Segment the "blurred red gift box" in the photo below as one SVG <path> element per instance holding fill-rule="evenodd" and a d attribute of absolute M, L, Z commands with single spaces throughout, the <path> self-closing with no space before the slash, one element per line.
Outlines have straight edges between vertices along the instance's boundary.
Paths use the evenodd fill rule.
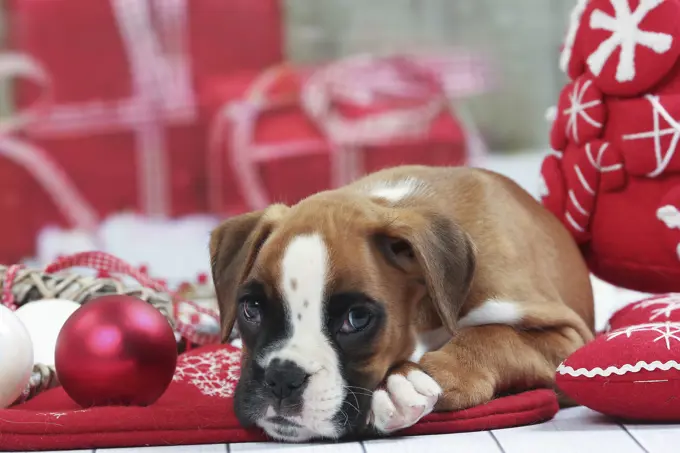
<path fill-rule="evenodd" d="M 12 239 L 0 241 L 0 261 L 14 262 L 34 252 L 36 233 L 48 223 L 88 230 L 93 228 L 99 218 L 123 210 L 137 210 L 154 216 L 177 215 L 206 211 L 205 162 L 205 126 L 200 122 L 198 101 L 195 95 L 206 79 L 240 70 L 259 70 L 281 61 L 283 52 L 280 2 L 276 0 L 56 0 L 45 2 L 11 0 L 8 5 L 11 48 L 17 53 L 0 61 L 0 76 L 24 76 L 15 84 L 14 99 L 20 131 L 0 131 L 0 168 L 0 216 L 5 220 L 0 227 L 0 237 Z"/>
<path fill-rule="evenodd" d="M 464 165 L 469 163 L 473 130 L 466 127 L 452 107 L 450 99 L 483 89 L 488 80 L 484 76 L 483 62 L 464 53 L 444 56 L 402 56 L 378 57 L 358 55 L 313 68 L 304 68 L 287 65 L 275 66 L 262 73 L 244 73 L 226 78 L 217 78 L 206 85 L 202 95 L 207 121 L 211 124 L 208 157 L 209 203 L 211 211 L 231 215 L 246 211 L 261 209 L 274 202 L 293 203 L 316 192 L 343 185 L 359 176 L 384 168 L 402 164 Z"/>

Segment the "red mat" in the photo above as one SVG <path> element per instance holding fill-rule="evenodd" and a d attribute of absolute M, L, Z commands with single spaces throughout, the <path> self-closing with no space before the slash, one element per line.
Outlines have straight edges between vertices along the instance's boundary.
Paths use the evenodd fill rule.
<path fill-rule="evenodd" d="M 241 429 L 236 419 L 230 402 L 239 373 L 239 350 L 222 345 L 202 348 L 180 357 L 174 381 L 160 400 L 150 407 L 100 407 L 83 410 L 68 398 L 61 388 L 50 390 L 23 404 L 10 409 L 0 410 L 0 451 L 51 450 L 198 444 L 235 443 L 267 440 L 261 431 Z M 542 422 L 553 417 L 559 409 L 555 395 L 551 390 L 535 390 L 526 393 L 500 398 L 485 405 L 458 412 L 431 414 L 416 425 L 398 434 L 403 435 L 435 434 L 495 429 Z"/>

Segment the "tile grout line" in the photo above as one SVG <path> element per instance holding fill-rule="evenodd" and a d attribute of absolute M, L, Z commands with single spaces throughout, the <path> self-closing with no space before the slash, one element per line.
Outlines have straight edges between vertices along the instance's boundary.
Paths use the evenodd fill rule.
<path fill-rule="evenodd" d="M 630 437 L 641 449 L 641 450 L 646 453 L 650 453 L 635 436 L 630 432 L 625 424 L 619 424 L 622 428 Z"/>
<path fill-rule="evenodd" d="M 505 451 L 499 440 L 492 431 L 487 431 L 498 447 L 501 453 L 505 453 Z"/>

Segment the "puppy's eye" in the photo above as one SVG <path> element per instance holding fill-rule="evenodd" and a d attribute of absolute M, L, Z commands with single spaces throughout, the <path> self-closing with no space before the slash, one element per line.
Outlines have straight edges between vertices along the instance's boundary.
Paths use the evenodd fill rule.
<path fill-rule="evenodd" d="M 349 334 L 361 331 L 367 328 L 370 324 L 373 318 L 372 313 L 368 309 L 361 307 L 356 307 L 349 310 L 346 316 L 340 331 L 343 333 Z"/>
<path fill-rule="evenodd" d="M 262 306 L 260 302 L 256 300 L 247 299 L 241 302 L 241 310 L 243 314 L 244 319 L 249 322 L 254 324 L 258 324 L 261 322 L 262 312 Z"/>

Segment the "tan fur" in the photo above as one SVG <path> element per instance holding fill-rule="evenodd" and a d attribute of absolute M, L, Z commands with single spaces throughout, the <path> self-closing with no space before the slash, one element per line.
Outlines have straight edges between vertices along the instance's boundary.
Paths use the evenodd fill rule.
<path fill-rule="evenodd" d="M 406 166 L 377 172 L 340 189 L 316 194 L 289 208 L 280 205 L 228 220 L 213 232 L 211 243 L 214 279 L 217 290 L 225 339 L 234 324 L 237 287 L 248 278 L 257 277 L 273 289 L 279 284 L 281 252 L 295 235 L 319 231 L 329 248 L 331 275 L 327 284 L 328 292 L 362 291 L 387 304 L 388 322 L 369 362 L 364 365 L 373 375 L 377 386 L 389 373 L 420 366 L 442 386 L 444 393 L 437 407 L 441 410 L 459 409 L 486 402 L 499 392 L 552 385 L 555 368 L 566 356 L 592 338 L 594 315 L 589 273 L 575 243 L 560 222 L 510 179 L 479 169 Z M 525 314 L 519 326 L 492 325 L 458 328 L 458 319 L 489 299 L 517 302 Z M 455 336 L 441 350 L 424 354 L 418 365 L 407 362 L 415 344 L 417 333 L 443 326 Z M 369 196 L 372 188 L 387 181 L 402 181 L 410 177 L 424 184 L 410 196 L 396 202 Z M 395 263 L 387 260 L 375 237 L 404 240 L 413 247 L 414 257 L 400 256 Z"/>

